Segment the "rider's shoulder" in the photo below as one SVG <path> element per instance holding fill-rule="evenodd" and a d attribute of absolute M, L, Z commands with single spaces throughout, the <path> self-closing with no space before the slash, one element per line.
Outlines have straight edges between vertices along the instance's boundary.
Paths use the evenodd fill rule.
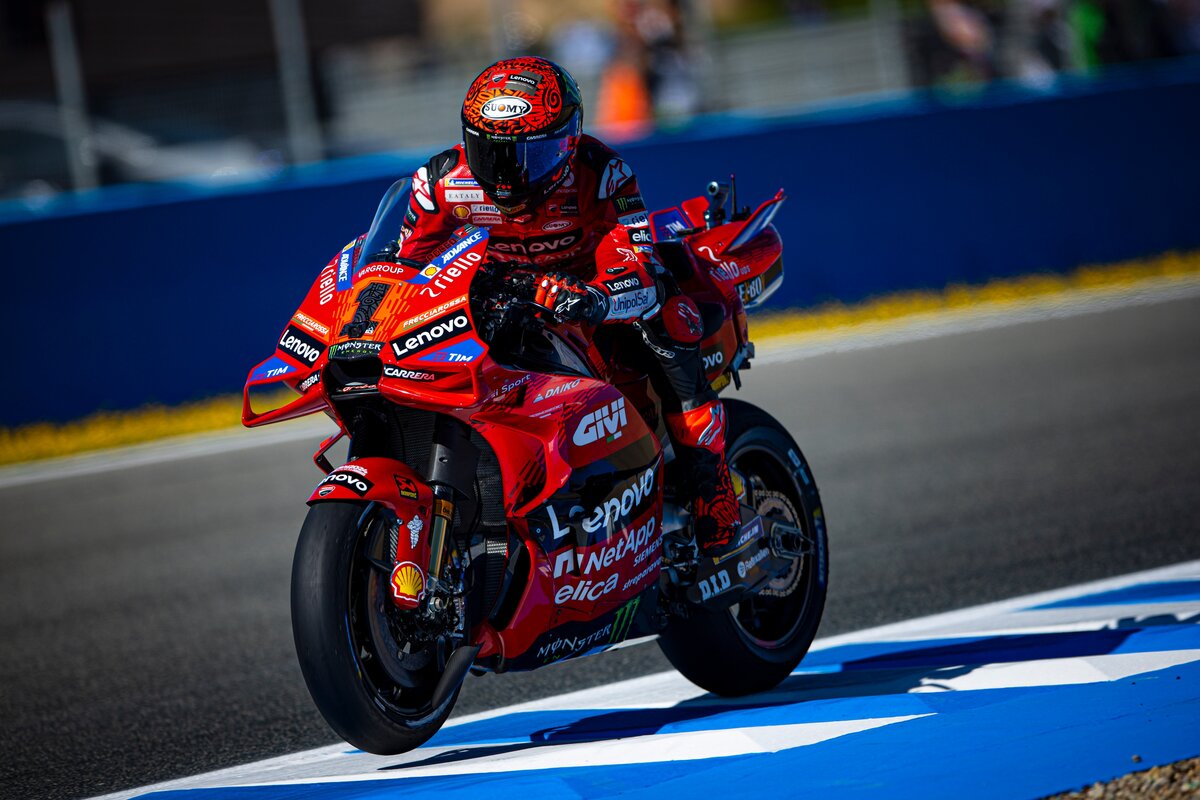
<path fill-rule="evenodd" d="M 623 159 L 616 151 L 600 140 L 584 133 L 580 138 L 577 148 L 578 160 L 598 174 L 603 172 L 613 160 L 623 163 Z"/>
<path fill-rule="evenodd" d="M 464 153 L 461 145 L 456 145 L 433 156 L 421 169 L 425 173 L 422 177 L 431 184 L 435 184 L 459 170 L 467 170 Z"/>
<path fill-rule="evenodd" d="M 445 196 L 448 185 L 475 185 L 473 180 L 465 181 L 471 177 L 461 145 L 439 152 L 414 172 L 412 183 L 412 198 L 422 211 L 430 213 L 440 212 L 440 203 L 444 200 L 452 199 Z M 415 218 L 409 223 L 415 224 Z"/>

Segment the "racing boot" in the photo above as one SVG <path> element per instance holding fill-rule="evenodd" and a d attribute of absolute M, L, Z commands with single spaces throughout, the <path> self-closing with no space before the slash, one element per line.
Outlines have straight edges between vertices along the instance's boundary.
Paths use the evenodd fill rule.
<path fill-rule="evenodd" d="M 693 529 L 702 555 L 713 557 L 722 555 L 733 547 L 740 524 L 740 506 L 729 468 L 725 460 L 725 412 L 720 400 L 713 400 L 691 410 L 666 415 L 667 428 L 680 456 L 688 459 L 689 487 L 695 490 L 693 505 Z"/>

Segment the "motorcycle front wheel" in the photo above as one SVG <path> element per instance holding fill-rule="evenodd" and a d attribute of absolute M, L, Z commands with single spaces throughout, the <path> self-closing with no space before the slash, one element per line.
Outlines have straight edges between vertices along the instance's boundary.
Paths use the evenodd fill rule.
<path fill-rule="evenodd" d="M 759 515 L 778 518 L 802 529 L 809 555 L 794 559 L 790 568 L 762 589 L 728 609 L 716 611 L 689 605 L 686 616 L 674 616 L 658 640 L 661 648 L 673 666 L 692 682 L 718 696 L 742 696 L 772 689 L 782 682 L 802 660 L 815 637 L 824 608 L 828 576 L 828 547 L 824 515 L 817 486 L 801 450 L 786 429 L 767 413 L 744 401 L 726 400 L 727 434 L 726 460 L 747 481 L 750 500 Z"/>
<path fill-rule="evenodd" d="M 353 746 L 378 755 L 393 755 L 414 749 L 434 735 L 449 715 L 457 698 L 457 690 L 436 708 L 430 703 L 440 675 L 436 645 L 409 638 L 388 591 L 390 563 L 386 554 L 388 514 L 375 504 L 339 502 L 314 503 L 300 532 L 293 562 L 291 585 L 292 628 L 299 663 L 312 699 L 331 728 Z"/>

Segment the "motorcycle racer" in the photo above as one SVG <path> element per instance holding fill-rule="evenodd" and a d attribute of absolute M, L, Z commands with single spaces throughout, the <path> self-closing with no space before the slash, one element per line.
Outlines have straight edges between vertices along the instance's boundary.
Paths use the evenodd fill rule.
<path fill-rule="evenodd" d="M 641 345 L 652 383 L 662 402 L 669 436 L 687 477 L 683 483 L 695 492 L 692 509 L 696 539 L 704 555 L 718 555 L 732 544 L 739 522 L 739 506 L 725 459 L 725 413 L 705 375 L 698 347 L 704 329 L 697 305 L 679 291 L 658 258 L 649 230 L 647 212 L 632 168 L 601 141 L 582 133 L 583 104 L 577 84 L 565 70 L 544 58 L 526 57 L 501 60 L 482 71 L 469 87 L 462 109 L 463 143 L 434 156 L 415 172 L 397 255 L 422 260 L 465 222 L 489 229 L 490 249 L 504 258 L 544 273 L 534 300 L 560 321 L 578 321 Z"/>

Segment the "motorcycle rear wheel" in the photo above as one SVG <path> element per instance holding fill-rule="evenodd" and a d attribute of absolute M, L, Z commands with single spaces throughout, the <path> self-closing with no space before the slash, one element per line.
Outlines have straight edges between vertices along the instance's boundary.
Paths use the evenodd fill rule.
<path fill-rule="evenodd" d="M 746 479 L 759 514 L 776 515 L 803 530 L 812 554 L 795 560 L 794 568 L 754 595 L 725 610 L 713 611 L 697 606 L 688 607 L 686 616 L 674 617 L 658 639 L 660 647 L 674 667 L 690 681 L 712 693 L 724 696 L 741 696 L 769 690 L 779 685 L 804 658 L 816 634 L 825 603 L 828 574 L 828 544 L 819 492 L 802 452 L 786 429 L 769 414 L 746 402 L 726 399 L 728 463 Z"/>
<path fill-rule="evenodd" d="M 300 666 L 313 701 L 331 728 L 353 746 L 378 755 L 393 755 L 414 749 L 434 735 L 449 715 L 457 698 L 457 690 L 435 709 L 430 702 L 438 679 L 437 656 L 432 645 L 399 641 L 387 615 L 398 613 L 388 595 L 388 577 L 381 568 L 383 512 L 376 506 L 367 503 L 327 502 L 312 505 L 299 535 L 292 568 L 291 601 L 293 635 Z"/>

